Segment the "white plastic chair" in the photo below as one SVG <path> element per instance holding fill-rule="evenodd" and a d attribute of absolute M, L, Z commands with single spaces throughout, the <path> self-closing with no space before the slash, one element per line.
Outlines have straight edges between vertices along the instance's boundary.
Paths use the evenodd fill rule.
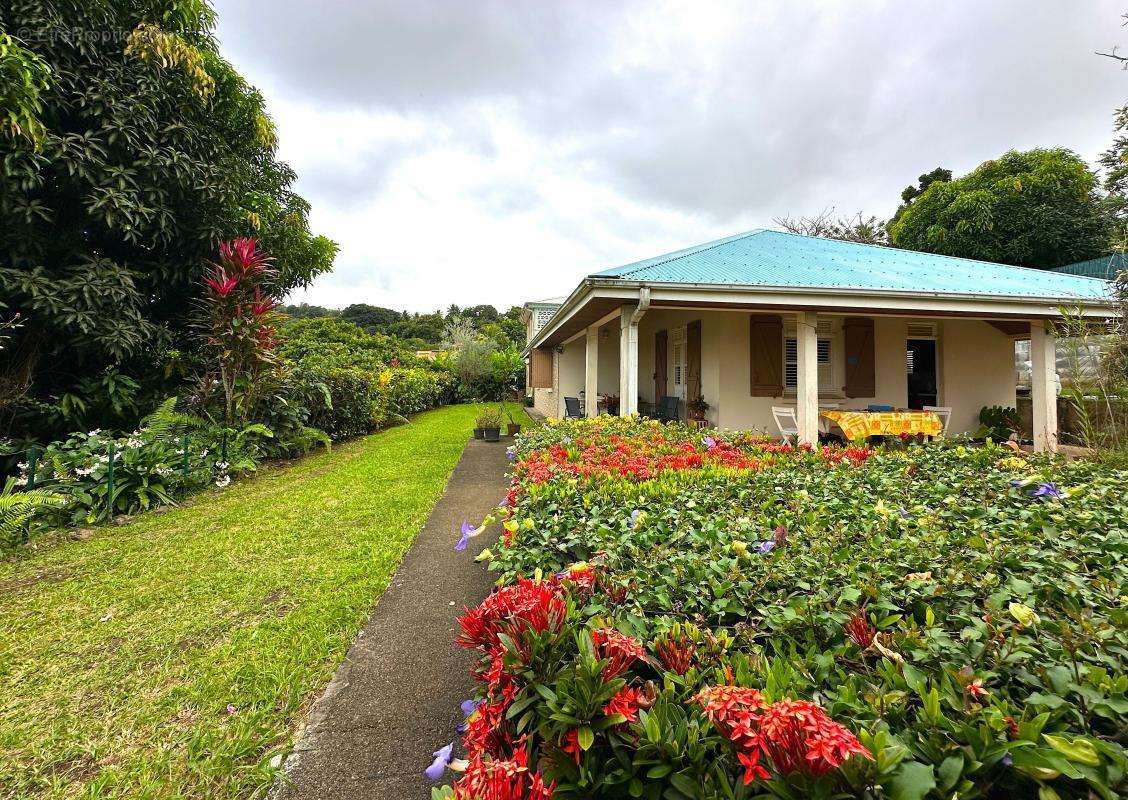
<path fill-rule="evenodd" d="M 923 406 L 923 411 L 935 413 L 941 420 L 943 424 L 941 435 L 944 436 L 947 432 L 952 411 L 952 407 L 928 406 Z"/>
<path fill-rule="evenodd" d="M 796 408 L 788 406 L 787 407 L 773 406 L 771 408 L 773 417 L 781 436 L 785 442 L 790 442 L 791 436 L 797 440 L 799 433 Z"/>

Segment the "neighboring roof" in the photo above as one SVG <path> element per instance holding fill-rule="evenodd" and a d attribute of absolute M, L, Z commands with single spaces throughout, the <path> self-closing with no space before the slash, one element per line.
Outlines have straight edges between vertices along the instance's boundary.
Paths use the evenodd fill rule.
<path fill-rule="evenodd" d="M 827 289 L 904 293 L 993 296 L 1060 300 L 1083 299 L 1102 300 L 1107 298 L 1107 282 L 1089 277 L 900 249 L 820 238 L 760 229 L 589 275 L 594 280 L 620 279 L 637 283 Z"/>
<path fill-rule="evenodd" d="M 542 300 L 537 300 L 529 301 L 524 304 L 525 307 L 540 306 L 545 307 L 552 306 L 557 307 L 561 305 L 565 302 L 566 298 L 562 297 L 558 297 L 556 298 L 550 298 Z"/>
<path fill-rule="evenodd" d="M 1128 267 L 1128 261 L 1121 252 L 1110 255 L 1053 268 L 1053 272 L 1110 280 L 1114 279 L 1118 273 Z"/>

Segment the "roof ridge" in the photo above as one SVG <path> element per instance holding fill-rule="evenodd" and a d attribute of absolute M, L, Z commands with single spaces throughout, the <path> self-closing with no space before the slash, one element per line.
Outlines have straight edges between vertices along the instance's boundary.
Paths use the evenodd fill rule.
<path fill-rule="evenodd" d="M 763 229 L 767 232 L 807 239 L 815 239 L 862 247 L 883 249 L 892 251 L 917 253 L 970 263 L 1032 271 L 1039 274 L 1055 273 L 1056 268 L 1039 268 L 1022 265 L 1007 264 L 1002 262 L 996 262 L 922 250 L 915 250 L 897 247 L 890 245 L 866 243 L 820 236 L 811 236 L 783 230 L 771 229 Z M 1105 282 L 1105 279 L 1095 278 L 1091 276 L 1073 275 L 1073 277 L 1078 277 Z"/>
<path fill-rule="evenodd" d="M 693 255 L 736 241 L 769 231 L 763 228 L 752 229 L 752 230 L 715 240 L 702 244 L 674 251 L 648 259 L 644 259 L 619 267 L 614 267 L 609 269 L 623 269 L 629 266 L 633 268 L 614 276 L 606 277 L 624 277 L 638 271 L 658 266 L 689 255 Z M 603 270 L 595 273 L 591 273 L 588 277 L 596 276 L 608 270 Z"/>

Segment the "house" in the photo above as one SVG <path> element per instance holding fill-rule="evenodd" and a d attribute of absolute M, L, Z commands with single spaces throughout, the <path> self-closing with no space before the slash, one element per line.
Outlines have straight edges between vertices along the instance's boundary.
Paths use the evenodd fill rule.
<path fill-rule="evenodd" d="M 564 302 L 566 298 L 561 297 L 527 302 L 522 307 L 521 319 L 526 329 L 526 342 L 531 342 L 544 325 L 549 321 Z M 533 397 L 533 406 L 548 416 L 557 416 L 556 399 L 558 393 L 554 394 L 552 387 L 533 387 L 529 359 L 526 358 L 526 387 Z"/>
<path fill-rule="evenodd" d="M 529 386 L 534 388 L 536 408 L 551 416 L 564 416 L 564 396 L 620 395 L 620 413 L 626 415 L 667 395 L 686 401 L 701 395 L 709 407 L 706 418 L 717 427 L 775 431 L 771 406 L 796 406 L 801 442 L 817 442 L 819 403 L 838 403 L 846 409 L 882 404 L 899 408 L 952 407 L 949 432 L 973 432 L 981 406 L 1015 404 L 1015 341 L 1031 340 L 1035 446 L 1040 449 L 1057 448 L 1053 322 L 1067 306 L 1098 320 L 1114 316 L 1107 283 L 1101 279 L 765 230 L 756 230 L 589 275 L 563 301 L 527 305 L 528 315 L 539 315 L 528 339 Z M 596 403 L 586 403 L 586 413 L 595 414 Z"/>

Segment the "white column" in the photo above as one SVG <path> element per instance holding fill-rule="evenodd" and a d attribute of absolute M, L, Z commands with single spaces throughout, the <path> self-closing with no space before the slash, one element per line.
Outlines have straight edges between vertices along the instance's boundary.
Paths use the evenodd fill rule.
<path fill-rule="evenodd" d="M 589 326 L 586 331 L 585 395 L 585 415 L 590 418 L 598 416 L 598 368 L 599 346 L 599 328 L 595 326 Z"/>
<path fill-rule="evenodd" d="M 796 393 L 799 442 L 814 445 L 818 443 L 818 369 L 817 346 L 817 319 L 815 314 L 800 311 L 796 316 L 797 366 L 797 386 Z"/>
<path fill-rule="evenodd" d="M 1056 358 L 1055 337 L 1045 321 L 1032 321 L 1030 349 L 1031 353 L 1031 392 L 1033 416 L 1033 438 L 1035 450 L 1056 452 L 1058 444 Z"/>
<path fill-rule="evenodd" d="M 629 416 L 637 412 L 638 382 L 638 324 L 632 320 L 636 307 L 632 305 L 623 305 L 621 314 L 620 353 L 620 416 Z"/>

